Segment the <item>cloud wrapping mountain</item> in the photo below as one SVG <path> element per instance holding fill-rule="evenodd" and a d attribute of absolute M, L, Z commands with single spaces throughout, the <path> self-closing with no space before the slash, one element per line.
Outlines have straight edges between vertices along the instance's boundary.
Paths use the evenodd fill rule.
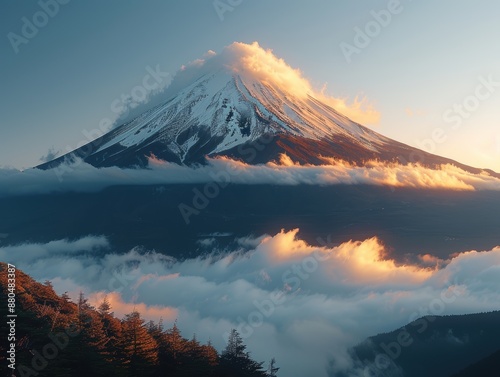
<path fill-rule="evenodd" d="M 409 187 L 426 189 L 475 190 L 500 190 L 500 180 L 484 172 L 480 174 L 473 174 L 452 165 L 444 165 L 439 169 L 432 169 L 416 164 L 402 165 L 395 163 L 388 163 L 369 161 L 362 167 L 332 159 L 325 159 L 325 164 L 319 166 L 294 164 L 287 156 L 282 156 L 280 163 L 272 162 L 262 165 L 251 165 L 224 157 L 207 159 L 209 164 L 193 168 L 150 158 L 148 169 L 124 169 L 116 167 L 96 168 L 79 160 L 71 164 L 66 164 L 50 170 L 29 169 L 24 171 L 0 169 L 0 197 L 16 195 L 44 194 L 54 192 L 95 192 L 114 185 L 155 185 L 181 183 L 190 183 L 194 184 L 214 182 L 224 185 L 231 183 L 237 184 L 314 185 L 361 184 L 396 187 Z"/>

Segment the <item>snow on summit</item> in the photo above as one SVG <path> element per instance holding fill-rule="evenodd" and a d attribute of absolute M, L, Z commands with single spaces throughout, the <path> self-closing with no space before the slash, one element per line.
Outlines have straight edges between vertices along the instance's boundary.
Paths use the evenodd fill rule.
<path fill-rule="evenodd" d="M 191 83 L 193 78 L 219 70 L 223 67 L 230 73 L 236 74 L 247 81 L 253 81 L 279 88 L 299 98 L 304 99 L 310 96 L 322 101 L 341 113 L 357 122 L 364 124 L 378 123 L 380 115 L 372 106 L 357 98 L 350 105 L 345 99 L 332 97 L 324 94 L 322 90 L 315 90 L 299 69 L 295 69 L 290 66 L 282 59 L 275 56 L 271 49 L 264 49 L 256 42 L 249 44 L 234 41 L 232 44 L 224 48 L 219 55 L 210 50 L 201 58 L 181 67 L 168 91 L 170 94 Z"/>

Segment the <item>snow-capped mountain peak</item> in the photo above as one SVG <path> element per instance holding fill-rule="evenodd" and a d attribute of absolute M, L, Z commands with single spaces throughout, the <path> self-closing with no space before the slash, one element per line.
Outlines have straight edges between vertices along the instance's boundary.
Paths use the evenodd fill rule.
<path fill-rule="evenodd" d="M 360 109 L 359 104 L 351 108 L 342 100 L 329 97 L 313 89 L 308 80 L 303 77 L 300 71 L 292 68 L 268 50 L 264 50 L 256 43 L 251 44 L 233 43 L 218 55 L 211 52 L 181 68 L 163 95 L 165 100 L 85 146 L 55 160 L 44 164 L 40 168 L 54 167 L 68 158 L 78 157 L 95 166 L 146 166 L 150 155 L 179 164 L 203 163 L 206 156 L 223 155 L 244 160 L 249 163 L 260 163 L 278 159 L 283 152 L 294 161 L 302 163 L 321 164 L 329 157 L 361 164 L 370 159 L 411 161 L 412 152 L 418 151 L 419 161 L 429 164 L 449 163 L 446 159 L 431 155 L 385 137 L 357 123 L 334 109 L 339 106 L 344 113 L 364 118 L 376 115 L 370 108 Z M 256 148 L 249 159 L 242 156 L 241 149 L 266 138 L 265 148 Z"/>

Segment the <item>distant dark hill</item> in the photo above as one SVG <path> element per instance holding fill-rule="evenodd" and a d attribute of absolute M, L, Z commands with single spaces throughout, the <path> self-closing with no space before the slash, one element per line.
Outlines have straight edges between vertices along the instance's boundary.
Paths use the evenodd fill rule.
<path fill-rule="evenodd" d="M 136 246 L 141 246 L 177 257 L 193 257 L 203 252 L 198 243 L 200 239 L 214 233 L 223 233 L 214 245 L 223 248 L 231 245 L 235 238 L 251 235 L 276 234 L 282 229 L 300 228 L 299 237 L 312 244 L 318 244 L 318 237 L 336 243 L 365 239 L 377 236 L 392 250 L 396 259 L 404 262 L 409 255 L 430 253 L 447 258 L 449 254 L 473 249 L 488 250 L 500 244 L 500 216 L 500 192 L 456 192 L 433 190 L 419 190 L 356 185 L 352 186 L 344 185 L 320 187 L 315 186 L 231 185 L 221 189 L 218 196 L 210 200 L 208 206 L 189 218 L 190 223 L 186 224 L 178 208 L 181 203 L 192 206 L 195 189 L 203 191 L 204 185 L 187 185 L 112 187 L 96 193 L 68 193 L 0 198 L 0 233 L 8 235 L 0 240 L 2 245 L 30 242 L 44 243 L 59 239 L 74 239 L 91 234 L 108 236 L 115 251 L 125 252 Z"/>
<path fill-rule="evenodd" d="M 426 317 L 421 318 L 399 329 L 392 332 L 371 337 L 353 349 L 353 353 L 363 365 L 370 365 L 374 375 L 387 376 L 422 377 L 437 377 L 450 376 L 472 364 L 478 362 L 456 377 L 473 377 L 500 376 L 497 368 L 497 374 L 481 374 L 481 371 L 487 371 L 497 364 L 499 359 L 494 357 L 493 352 L 498 351 L 500 344 L 500 311 L 495 312 L 465 315 Z M 390 365 L 386 368 L 379 360 L 390 360 Z M 376 360 L 377 356 L 379 361 L 377 366 Z"/>
<path fill-rule="evenodd" d="M 500 350 L 493 354 L 470 366 L 465 369 L 459 373 L 450 377 L 496 377 L 500 376 Z"/>

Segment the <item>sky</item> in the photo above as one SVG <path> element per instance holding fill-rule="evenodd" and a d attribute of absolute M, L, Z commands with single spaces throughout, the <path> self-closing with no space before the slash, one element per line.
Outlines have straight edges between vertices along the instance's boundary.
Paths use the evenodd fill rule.
<path fill-rule="evenodd" d="M 470 2 L 464 1 L 419 2 L 407 0 L 356 2 L 280 0 L 156 1 L 59 1 L 58 5 L 49 0 L 38 2 L 1 2 L 0 7 L 0 158 L 0 166 L 27 168 L 40 163 L 42 157 L 76 148 L 84 132 L 117 119 L 116 103 L 123 104 L 150 71 L 162 72 L 157 83 L 164 87 L 182 65 L 202 57 L 210 50 L 218 52 L 235 41 L 250 43 L 256 41 L 302 73 L 319 90 L 352 101 L 362 99 L 380 114 L 378 120 L 365 125 L 391 138 L 475 166 L 500 170 L 500 47 L 497 39 L 500 29 L 497 18 L 500 5 L 493 1 Z"/>

